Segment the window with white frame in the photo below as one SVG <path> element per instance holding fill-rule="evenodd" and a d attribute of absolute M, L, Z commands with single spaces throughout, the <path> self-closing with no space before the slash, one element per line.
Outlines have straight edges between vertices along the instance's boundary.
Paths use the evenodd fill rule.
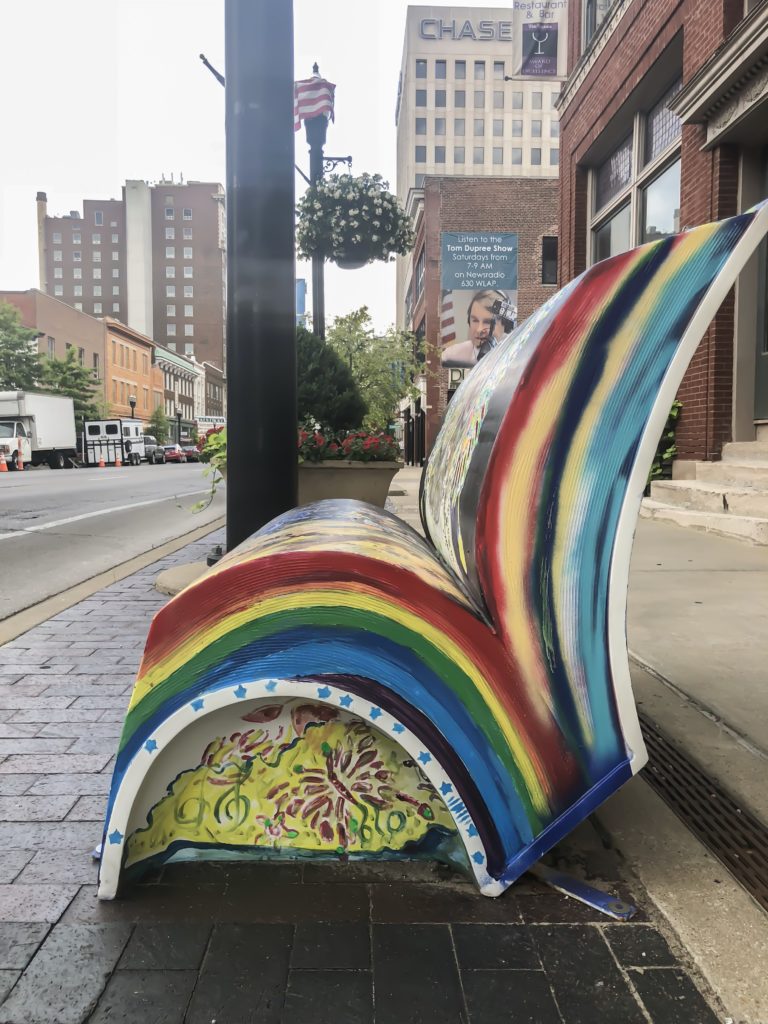
<path fill-rule="evenodd" d="M 175 228 L 171 227 L 165 227 L 165 236 L 166 240 L 175 240 Z"/>
<path fill-rule="evenodd" d="M 92 260 L 95 262 L 101 262 L 101 252 L 97 250 L 94 250 L 92 254 Z"/>
<path fill-rule="evenodd" d="M 184 335 L 190 337 L 194 335 L 194 324 L 185 324 L 184 327 Z"/>
<path fill-rule="evenodd" d="M 194 293 L 194 289 L 192 285 L 184 285 L 184 298 L 192 298 Z"/>
<path fill-rule="evenodd" d="M 593 263 L 625 251 L 637 245 L 677 233 L 680 229 L 680 145 L 681 127 L 679 119 L 668 109 L 668 105 L 681 86 L 679 80 L 663 93 L 656 103 L 647 111 L 638 111 L 633 118 L 630 133 L 600 165 L 592 169 L 590 176 L 591 211 L 589 260 Z"/>
<path fill-rule="evenodd" d="M 614 0 L 585 0 L 583 8 L 582 50 L 586 49 L 595 34 L 604 20 Z"/>
<path fill-rule="evenodd" d="M 112 251 L 112 261 L 118 261 L 119 259 L 119 251 Z"/>
<path fill-rule="evenodd" d="M 183 274 L 184 278 L 193 278 L 193 266 L 184 266 L 183 270 Z"/>
<path fill-rule="evenodd" d="M 165 255 L 166 259 L 175 259 L 175 246 L 166 246 L 165 251 Z"/>
<path fill-rule="evenodd" d="M 103 211 L 94 211 L 94 222 L 95 226 L 103 226 Z"/>
<path fill-rule="evenodd" d="M 53 255 L 54 261 L 57 262 L 61 262 L 62 260 L 62 250 L 54 250 Z"/>
<path fill-rule="evenodd" d="M 176 290 L 174 285 L 166 285 L 166 297 L 171 298 L 175 297 Z"/>
<path fill-rule="evenodd" d="M 175 267 L 171 266 L 166 266 L 165 270 L 165 274 L 166 278 L 175 278 Z"/>
<path fill-rule="evenodd" d="M 78 267 L 79 268 L 73 268 L 73 279 L 82 279 L 82 268 Z M 61 276 L 60 274 L 57 276 Z"/>
<path fill-rule="evenodd" d="M 73 294 L 76 296 L 82 296 L 83 292 L 83 290 L 82 285 L 75 285 L 73 288 Z"/>
<path fill-rule="evenodd" d="M 72 244 L 81 244 L 82 238 L 81 232 L 73 232 L 72 239 Z"/>
<path fill-rule="evenodd" d="M 193 258 L 192 252 L 193 253 L 192 247 L 183 247 L 183 258 L 190 260 Z"/>
<path fill-rule="evenodd" d="M 74 304 L 74 308 L 79 311 L 83 311 L 83 306 L 82 302 L 75 302 Z"/>
<path fill-rule="evenodd" d="M 63 285 L 58 284 L 54 286 L 54 295 L 57 296 L 63 296 Z"/>
<path fill-rule="evenodd" d="M 82 255 L 81 251 L 73 251 L 72 255 L 73 261 L 78 262 L 82 261 Z"/>
<path fill-rule="evenodd" d="M 92 233 L 92 245 L 101 245 L 101 237 L 100 233 Z"/>
<path fill-rule="evenodd" d="M 63 278 L 63 268 L 59 267 L 55 268 L 54 269 L 54 278 L 60 279 Z"/>
<path fill-rule="evenodd" d="M 192 220 L 192 208 L 183 208 L 183 220 Z"/>
<path fill-rule="evenodd" d="M 120 272 L 119 268 L 113 268 L 112 271 L 112 277 L 115 278 L 119 278 L 120 274 Z"/>
<path fill-rule="evenodd" d="M 62 234 L 59 232 L 54 232 L 52 235 L 52 242 L 55 244 L 61 244 L 62 240 Z"/>
<path fill-rule="evenodd" d="M 94 280 L 101 280 L 102 274 L 101 268 L 93 268 L 92 275 Z"/>
<path fill-rule="evenodd" d="M 93 295 L 96 297 L 100 297 L 102 294 L 102 287 L 99 285 L 94 285 L 93 288 Z"/>
<path fill-rule="evenodd" d="M 99 303 L 94 303 L 94 304 L 93 311 L 94 309 L 94 314 L 101 314 L 102 312 L 102 303 L 98 302 Z"/>
<path fill-rule="evenodd" d="M 176 324 L 169 323 L 166 328 L 166 332 L 168 336 L 176 336 Z"/>
<path fill-rule="evenodd" d="M 191 240 L 193 237 L 193 231 L 192 227 L 183 227 L 183 238 L 186 240 Z"/>
<path fill-rule="evenodd" d="M 112 295 L 117 297 L 120 293 L 120 287 L 118 286 L 113 286 L 112 289 Z"/>
<path fill-rule="evenodd" d="M 120 310 L 120 304 L 118 303 L 112 303 L 112 312 L 117 314 Z"/>
<path fill-rule="evenodd" d="M 176 317 L 176 308 L 175 304 L 166 304 L 166 315 L 170 317 Z"/>
<path fill-rule="evenodd" d="M 171 206 L 165 206 L 165 220 L 174 220 L 174 208 Z"/>
<path fill-rule="evenodd" d="M 113 244 L 115 244 L 119 242 L 119 236 L 116 232 L 111 235 L 111 240 Z"/>
<path fill-rule="evenodd" d="M 193 312 L 193 305 L 189 304 L 184 304 L 184 317 L 193 317 L 194 313 Z"/>

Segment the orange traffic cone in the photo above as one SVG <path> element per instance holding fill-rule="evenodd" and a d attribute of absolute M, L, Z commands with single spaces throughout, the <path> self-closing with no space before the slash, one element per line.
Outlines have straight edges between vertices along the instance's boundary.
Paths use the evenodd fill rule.
<path fill-rule="evenodd" d="M 115 459 L 115 467 L 118 468 L 122 467 L 122 463 L 119 452 L 118 454 L 117 452 Z"/>
<path fill-rule="evenodd" d="M 0 454 L 0 473 L 7 473 L 8 469 L 6 461 L 4 454 Z"/>
<path fill-rule="evenodd" d="M 18 447 L 16 464 L 17 470 L 22 471 L 24 470 L 24 465 L 22 455 L 22 450 L 20 441 L 17 441 Z"/>
<path fill-rule="evenodd" d="M 105 468 L 105 462 L 103 456 L 103 454 L 100 454 L 98 465 L 99 468 Z"/>

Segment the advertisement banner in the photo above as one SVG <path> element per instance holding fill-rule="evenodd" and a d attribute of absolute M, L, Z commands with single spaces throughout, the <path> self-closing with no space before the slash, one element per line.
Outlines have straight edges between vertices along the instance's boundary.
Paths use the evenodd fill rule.
<path fill-rule="evenodd" d="M 442 232 L 441 237 L 441 362 L 445 368 L 471 368 L 492 349 L 510 328 L 509 321 L 505 324 L 493 312 L 493 304 L 500 299 L 517 307 L 518 235 L 513 233 L 469 232 Z"/>
<path fill-rule="evenodd" d="M 557 72 L 558 40 L 558 27 L 556 23 L 549 23 L 531 24 L 527 23 L 522 26 L 522 55 L 521 74 L 529 76 L 555 76 Z"/>

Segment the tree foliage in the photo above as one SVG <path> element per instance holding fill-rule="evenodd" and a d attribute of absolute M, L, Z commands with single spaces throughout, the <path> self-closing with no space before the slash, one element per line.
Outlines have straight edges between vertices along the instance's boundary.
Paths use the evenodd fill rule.
<path fill-rule="evenodd" d="M 162 406 L 158 405 L 153 412 L 148 421 L 149 433 L 156 438 L 158 444 L 163 444 L 168 441 L 169 433 L 169 423 L 168 418 Z"/>
<path fill-rule="evenodd" d="M 0 302 L 0 390 L 32 390 L 37 386 L 42 374 L 42 369 L 36 343 L 38 332 L 22 326 L 19 310 L 9 303 Z"/>
<path fill-rule="evenodd" d="M 41 382 L 42 389 L 48 392 L 73 398 L 75 420 L 78 431 L 82 429 L 83 420 L 99 418 L 98 390 L 98 379 L 94 370 L 81 365 L 74 348 L 69 348 L 66 352 L 64 359 L 49 357 L 43 360 Z"/>
<path fill-rule="evenodd" d="M 300 326 L 297 333 L 298 423 L 313 422 L 334 433 L 353 429 L 361 425 L 367 411 L 366 403 L 349 367 L 332 347 Z"/>
<path fill-rule="evenodd" d="M 392 424 L 401 399 L 418 395 L 413 383 L 414 376 L 424 372 L 424 363 L 414 335 L 391 327 L 381 336 L 374 332 L 368 308 L 364 306 L 344 316 L 336 318 L 328 333 L 328 343 L 349 368 L 368 408 L 363 424 L 369 429 L 386 430 Z"/>

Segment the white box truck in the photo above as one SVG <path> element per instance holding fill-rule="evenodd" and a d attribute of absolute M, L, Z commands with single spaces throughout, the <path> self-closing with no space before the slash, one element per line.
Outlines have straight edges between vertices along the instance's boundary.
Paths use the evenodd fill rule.
<path fill-rule="evenodd" d="M 27 391 L 1 391 L 0 396 L 0 455 L 4 456 L 9 469 L 16 469 L 20 451 L 23 464 L 39 465 L 46 462 L 54 469 L 71 468 L 76 457 L 76 437 L 73 398 Z"/>

